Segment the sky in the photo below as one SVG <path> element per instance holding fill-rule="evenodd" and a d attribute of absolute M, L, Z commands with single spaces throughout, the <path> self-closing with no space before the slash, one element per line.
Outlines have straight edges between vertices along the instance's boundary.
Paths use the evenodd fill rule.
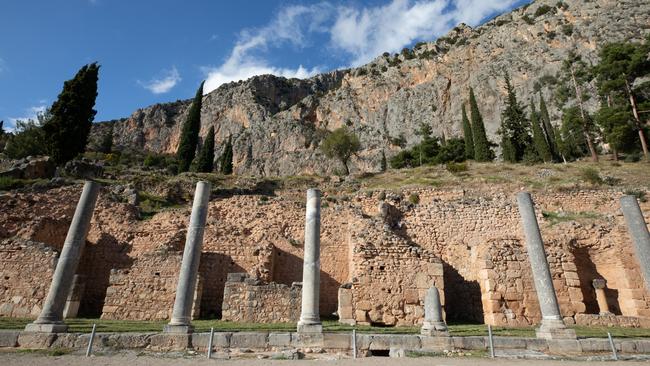
<path fill-rule="evenodd" d="M 529 1 L 522 0 L 246 0 L 0 0 L 0 117 L 6 129 L 12 129 L 17 119 L 32 118 L 54 102 L 65 81 L 73 77 L 81 66 L 93 62 L 101 64 L 99 79 L 95 122 L 127 117 L 137 109 L 153 104 L 191 98 L 202 80 L 206 81 L 204 94 L 227 82 L 243 80 L 255 75 L 268 74 L 302 78 L 336 69 L 363 65 L 384 52 L 397 52 L 420 41 L 433 41 L 461 22 L 474 26 Z"/>

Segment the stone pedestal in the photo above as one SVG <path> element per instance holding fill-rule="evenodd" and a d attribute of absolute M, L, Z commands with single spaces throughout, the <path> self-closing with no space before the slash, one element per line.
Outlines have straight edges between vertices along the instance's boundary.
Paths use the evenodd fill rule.
<path fill-rule="evenodd" d="M 614 315 L 610 311 L 608 305 L 605 292 L 606 282 L 604 279 L 595 279 L 591 282 L 595 290 L 597 302 L 599 307 L 599 315 Z"/>
<path fill-rule="evenodd" d="M 642 273 L 644 277 L 646 289 L 650 291 L 650 234 L 642 212 L 635 196 L 628 195 L 622 197 L 620 201 L 622 210 L 628 227 L 628 230 L 633 241 L 638 262 Z"/>
<path fill-rule="evenodd" d="M 193 329 L 191 322 L 192 310 L 197 284 L 198 271 L 201 253 L 204 230 L 208 212 L 208 207 L 210 196 L 210 182 L 201 181 L 197 183 L 189 226 L 180 270 L 172 316 L 169 324 L 164 327 L 163 331 L 167 333 L 191 333 Z"/>
<path fill-rule="evenodd" d="M 86 181 L 76 209 L 54 272 L 50 288 L 39 317 L 32 323 L 26 325 L 25 332 L 38 332 L 55 333 L 67 331 L 67 326 L 63 322 L 63 312 L 73 281 L 89 229 L 96 201 L 100 188 L 98 183 L 91 181 Z"/>
<path fill-rule="evenodd" d="M 532 199 L 529 193 L 522 192 L 517 195 L 517 199 L 526 241 L 527 252 L 531 266 L 533 278 L 542 316 L 542 321 L 540 326 L 536 332 L 538 338 L 551 339 L 576 339 L 575 331 L 566 327 L 562 319 L 543 243 L 536 216 Z"/>
<path fill-rule="evenodd" d="M 298 333 L 318 333 L 322 332 L 319 309 L 320 271 L 320 191 L 316 189 L 308 189 L 307 194 L 305 233 L 303 272 L 302 292 L 301 315 L 297 327 Z"/>
<path fill-rule="evenodd" d="M 427 290 L 425 297 L 425 317 L 423 325 L 421 329 L 421 334 L 428 336 L 449 336 L 447 325 L 444 321 L 442 315 L 442 308 L 438 289 L 434 286 L 433 286 Z"/>

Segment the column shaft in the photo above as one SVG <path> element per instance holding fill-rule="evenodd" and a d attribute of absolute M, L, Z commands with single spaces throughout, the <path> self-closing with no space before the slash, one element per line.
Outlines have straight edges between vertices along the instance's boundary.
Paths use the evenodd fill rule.
<path fill-rule="evenodd" d="M 434 286 L 433 286 L 427 290 L 424 303 L 425 309 L 425 317 L 421 332 L 423 335 L 434 336 L 448 336 L 448 330 L 446 324 L 443 319 L 442 312 L 442 306 L 438 289 Z"/>
<path fill-rule="evenodd" d="M 78 203 L 54 272 L 50 288 L 39 317 L 32 323 L 27 325 L 25 331 L 56 332 L 65 332 L 68 326 L 63 323 L 63 312 L 80 259 L 90 225 L 95 205 L 100 188 L 100 184 L 92 181 L 86 181 Z"/>
<path fill-rule="evenodd" d="M 188 227 L 186 241 L 180 270 L 172 316 L 170 322 L 164 329 L 165 332 L 181 333 L 192 333 L 191 320 L 192 308 L 196 286 L 202 246 L 205 225 L 207 217 L 211 186 L 209 182 L 202 181 L 197 183 L 189 226 Z"/>
<path fill-rule="evenodd" d="M 629 195 L 621 197 L 621 206 L 628 228 L 631 237 L 634 243 L 636 255 L 641 268 L 640 268 L 645 281 L 646 289 L 650 291 L 650 234 L 646 223 L 636 197 Z"/>
<path fill-rule="evenodd" d="M 303 272 L 302 292 L 301 315 L 298 327 L 298 332 L 318 332 L 322 331 L 319 309 L 320 269 L 320 191 L 316 189 L 308 189 L 307 194 L 305 234 Z"/>

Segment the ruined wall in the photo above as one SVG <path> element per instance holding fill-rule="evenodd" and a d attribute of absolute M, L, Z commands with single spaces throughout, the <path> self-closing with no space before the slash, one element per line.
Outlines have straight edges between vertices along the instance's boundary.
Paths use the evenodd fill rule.
<path fill-rule="evenodd" d="M 265 283 L 259 279 L 243 273 L 230 273 L 225 286 L 222 310 L 222 320 L 237 322 L 260 323 L 275 323 L 296 322 L 300 319 L 302 286 L 295 284 L 291 286 L 274 283 Z"/>
<path fill-rule="evenodd" d="M 13 317 L 37 317 L 40 313 L 42 304 L 48 292 L 51 279 L 57 262 L 58 253 L 46 244 L 15 238 L 0 241 L 0 316 Z"/>

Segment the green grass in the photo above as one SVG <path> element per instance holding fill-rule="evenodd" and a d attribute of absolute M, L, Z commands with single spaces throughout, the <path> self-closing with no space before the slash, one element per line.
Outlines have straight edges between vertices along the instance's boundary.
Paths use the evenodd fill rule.
<path fill-rule="evenodd" d="M 551 226 L 555 225 L 561 222 L 573 221 L 590 220 L 594 220 L 602 217 L 600 214 L 592 212 L 563 212 L 543 211 L 542 214 L 544 218 L 549 222 Z"/>
<path fill-rule="evenodd" d="M 97 323 L 97 332 L 161 332 L 167 321 L 104 320 L 100 319 L 69 319 L 65 321 L 69 326 L 69 332 L 87 333 L 91 331 L 93 323 Z M 196 332 L 208 332 L 212 326 L 218 331 L 238 332 L 243 331 L 267 331 L 284 332 L 295 331 L 296 323 L 239 323 L 217 320 L 194 320 L 193 324 Z M 354 326 L 339 323 L 335 320 L 323 320 L 323 330 L 330 332 L 350 332 L 354 329 L 360 333 L 395 334 L 420 334 L 420 327 L 415 326 L 407 327 L 388 327 Z M 614 338 L 650 338 L 650 329 L 638 328 L 602 327 L 592 327 L 574 326 L 578 337 L 596 337 L 600 338 L 607 337 L 607 332 L 611 333 Z M 452 336 L 487 336 L 487 325 L 481 324 L 449 324 L 449 331 Z M 535 337 L 534 327 L 492 327 L 494 336 L 523 337 Z M 32 320 L 23 318 L 10 318 L 0 317 L 0 329 L 11 330 L 22 329 Z"/>

